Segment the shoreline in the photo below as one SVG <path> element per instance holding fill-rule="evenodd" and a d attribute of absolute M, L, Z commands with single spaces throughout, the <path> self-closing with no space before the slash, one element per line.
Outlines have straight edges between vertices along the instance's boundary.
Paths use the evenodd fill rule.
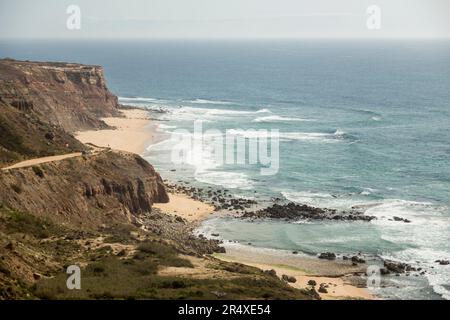
<path fill-rule="evenodd" d="M 169 190 L 169 203 L 157 203 L 153 204 L 153 207 L 160 210 L 164 213 L 171 215 L 178 216 L 186 220 L 191 223 L 199 223 L 214 213 L 214 207 L 202 201 L 194 199 L 185 194 L 170 192 Z"/>
<path fill-rule="evenodd" d="M 114 128 L 110 129 L 95 130 L 79 131 L 74 134 L 76 138 L 83 143 L 89 143 L 97 146 L 135 153 L 141 155 L 145 152 L 147 147 L 152 144 L 156 143 L 156 126 L 150 119 L 148 111 L 138 108 L 133 109 L 119 109 L 124 117 L 115 117 L 101 118 L 105 123 Z"/>
<path fill-rule="evenodd" d="M 275 249 L 268 249 L 231 244 L 232 245 L 225 245 L 226 253 L 218 253 L 213 255 L 214 257 L 224 261 L 240 263 L 258 268 L 267 271 L 271 270 L 276 272 L 276 274 L 280 279 L 284 276 L 295 278 L 295 282 L 288 282 L 288 284 L 297 289 L 310 289 L 314 288 L 317 292 L 322 285 L 327 292 L 318 292 L 322 300 L 373 300 L 377 299 L 368 289 L 362 286 L 366 282 L 362 280 L 358 274 L 364 274 L 365 266 L 361 265 L 356 266 L 340 261 L 335 261 L 321 260 L 315 257 L 300 254 L 291 256 L 284 255 L 275 251 Z M 308 285 L 309 281 L 315 281 L 315 285 Z"/>
<path fill-rule="evenodd" d="M 325 286 L 328 293 L 318 293 L 322 299 L 376 299 L 367 289 L 358 287 L 351 281 L 351 274 L 363 272 L 362 266 L 352 267 L 347 264 L 324 260 L 309 256 L 283 257 L 265 252 L 260 248 L 236 249 L 236 246 L 225 245 L 226 253 L 217 253 L 212 256 L 223 261 L 240 263 L 264 270 L 274 270 L 279 277 L 284 275 L 296 278 L 295 283 L 287 282 L 291 286 L 298 289 L 312 289 L 307 281 L 312 280 L 316 281 L 318 289 L 321 283 Z M 114 117 L 101 119 L 114 129 L 95 130 L 76 132 L 76 138 L 84 143 L 89 143 L 102 147 L 131 152 L 142 155 L 148 147 L 158 141 L 157 125 L 152 122 L 148 111 L 140 108 L 120 109 L 124 117 Z M 165 204 L 153 204 L 154 208 L 166 214 L 179 217 L 185 220 L 195 228 L 201 225 L 203 221 L 218 211 L 215 206 L 184 190 L 178 190 L 176 183 L 168 191 L 170 202 Z"/>
<path fill-rule="evenodd" d="M 350 261 L 335 260 L 333 261 L 320 259 L 301 253 L 289 256 L 274 249 L 267 249 L 232 243 L 224 243 L 225 253 L 213 253 L 213 257 L 222 261 L 238 263 L 258 268 L 262 270 L 274 270 L 280 279 L 284 275 L 295 278 L 295 283 L 287 282 L 290 286 L 299 289 L 310 289 L 314 288 L 307 283 L 311 280 L 316 282 L 315 290 L 323 300 L 375 300 L 380 298 L 373 295 L 365 286 L 366 281 L 359 275 L 365 274 L 367 264 L 359 264 L 355 265 Z M 168 191 L 172 203 L 166 204 L 155 204 L 154 206 L 167 214 L 181 217 L 193 225 L 197 231 L 203 221 L 214 215 L 224 213 L 223 209 L 216 208 L 201 198 L 201 193 L 207 190 L 193 188 L 194 192 L 189 186 L 182 186 L 171 183 Z M 322 283 L 327 293 L 317 292 Z M 201 237 L 205 237 L 200 233 L 196 232 Z"/>

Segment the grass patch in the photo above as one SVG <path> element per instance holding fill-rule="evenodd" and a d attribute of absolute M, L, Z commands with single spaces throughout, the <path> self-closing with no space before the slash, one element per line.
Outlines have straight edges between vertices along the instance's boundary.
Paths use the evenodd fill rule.
<path fill-rule="evenodd" d="M 268 276 L 256 268 L 219 261 L 211 261 L 210 269 L 224 269 L 236 274 L 230 278 L 212 278 L 200 279 L 180 276 L 160 276 L 157 271 L 161 266 L 192 267 L 189 261 L 179 258 L 177 252 L 168 245 L 154 241 L 146 241 L 139 245 L 137 254 L 139 258 L 124 259 L 114 256 L 106 256 L 87 265 L 81 272 L 81 290 L 67 290 L 65 284 L 67 276 L 63 271 L 51 279 L 43 279 L 37 282 L 33 289 L 33 294 L 42 299 L 306 299 L 310 297 L 307 293 L 290 287 L 277 278 Z"/>
<path fill-rule="evenodd" d="M 51 279 L 40 280 L 34 287 L 33 291 L 36 296 L 43 299 L 247 299 L 251 298 L 262 299 L 304 299 L 309 297 L 306 293 L 289 287 L 277 279 L 266 277 L 245 276 L 228 279 L 206 279 L 184 278 L 180 276 L 159 276 L 156 272 L 158 263 L 150 258 L 143 260 L 121 260 L 116 257 L 110 257 L 101 261 L 89 265 L 81 271 L 81 290 L 69 290 L 65 288 L 66 274 L 62 273 Z"/>
<path fill-rule="evenodd" d="M 107 232 L 109 235 L 105 238 L 105 242 L 112 243 L 129 243 L 134 241 L 134 239 L 131 233 L 138 230 L 136 227 L 130 224 L 117 224 L 111 227 L 107 228 L 101 231 Z"/>
<path fill-rule="evenodd" d="M 159 242 L 153 241 L 146 241 L 142 243 L 137 247 L 138 251 L 135 256 L 136 259 L 141 260 L 150 257 L 155 258 L 158 263 L 165 266 L 184 267 L 193 268 L 192 263 L 188 260 L 179 257 L 177 251 L 171 247 L 165 244 Z"/>
<path fill-rule="evenodd" d="M 61 234 L 61 229 L 55 225 L 50 221 L 46 219 L 36 217 L 30 214 L 25 213 L 5 208 L 1 208 L 0 220 L 2 223 L 6 233 L 20 233 L 29 234 L 39 239 L 49 238 L 52 235 L 56 235 Z"/>

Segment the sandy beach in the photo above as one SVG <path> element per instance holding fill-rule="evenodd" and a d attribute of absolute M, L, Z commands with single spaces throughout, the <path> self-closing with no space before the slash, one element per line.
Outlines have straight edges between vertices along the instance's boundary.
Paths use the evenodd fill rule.
<path fill-rule="evenodd" d="M 138 154 L 143 154 L 148 146 L 155 142 L 157 135 L 155 131 L 156 126 L 151 121 L 147 111 L 140 109 L 122 109 L 123 117 L 113 117 L 101 119 L 107 123 L 107 124 L 116 128 L 116 129 L 81 131 L 76 133 L 77 139 L 84 143 L 90 143 L 100 147 L 108 147 L 117 150 L 132 152 Z M 190 222 L 199 222 L 213 213 L 214 207 L 201 201 L 195 200 L 184 194 L 178 193 L 169 193 L 170 202 L 165 204 L 154 204 L 153 206 L 158 209 L 167 214 L 180 216 Z"/>
<path fill-rule="evenodd" d="M 321 283 L 325 285 L 327 293 L 319 293 L 322 299 L 327 300 L 350 299 L 365 299 L 371 300 L 376 298 L 365 288 L 357 286 L 353 277 L 353 273 L 364 272 L 364 265 L 353 266 L 349 263 L 341 261 L 327 261 L 303 255 L 295 255 L 289 256 L 283 255 L 274 250 L 261 249 L 238 245 L 226 245 L 226 254 L 215 254 L 214 257 L 231 262 L 237 262 L 256 267 L 263 270 L 275 270 L 278 276 L 287 275 L 295 278 L 297 282 L 288 284 L 298 289 L 309 288 L 308 281 L 313 280 L 318 284 L 314 287 L 318 290 Z"/>
<path fill-rule="evenodd" d="M 215 254 L 214 257 L 225 261 L 238 262 L 259 268 L 263 270 L 275 270 L 278 276 L 286 275 L 295 277 L 296 283 L 288 283 L 293 287 L 301 289 L 309 287 L 308 281 L 313 280 L 317 282 L 316 291 L 322 283 L 326 286 L 328 293 L 320 293 L 321 299 L 375 299 L 367 289 L 356 286 L 352 274 L 356 272 L 364 272 L 364 266 L 353 266 L 349 263 L 322 260 L 312 257 L 300 255 L 288 256 L 275 253 L 271 254 L 264 249 L 242 246 L 233 246 L 226 246 L 227 254 Z M 77 132 L 76 136 L 82 143 L 91 143 L 100 147 L 109 147 L 113 149 L 143 154 L 146 148 L 157 140 L 157 135 L 146 110 L 131 109 L 122 111 L 125 117 L 103 118 L 108 125 L 116 127 L 116 129 Z M 167 214 L 181 217 L 197 226 L 214 212 L 214 207 L 201 201 L 192 199 L 189 195 L 173 192 L 169 194 L 170 202 L 163 204 L 156 204 L 152 206 Z"/>
<path fill-rule="evenodd" d="M 104 121 L 110 126 L 116 127 L 116 129 L 94 130 L 76 132 L 75 137 L 83 143 L 91 143 L 97 146 L 104 147 L 108 147 L 113 149 L 131 152 L 138 154 L 143 154 L 145 150 L 154 140 L 156 135 L 154 131 L 155 127 L 151 122 L 147 111 L 140 109 L 125 109 L 120 111 L 123 113 L 124 117 L 115 117 L 105 118 L 101 119 Z"/>
<path fill-rule="evenodd" d="M 171 193 L 169 194 L 170 202 L 168 203 L 157 203 L 152 206 L 159 209 L 163 212 L 167 214 L 179 216 L 185 219 L 190 222 L 199 222 L 206 218 L 214 212 L 214 207 L 201 201 L 195 200 L 184 194 Z"/>

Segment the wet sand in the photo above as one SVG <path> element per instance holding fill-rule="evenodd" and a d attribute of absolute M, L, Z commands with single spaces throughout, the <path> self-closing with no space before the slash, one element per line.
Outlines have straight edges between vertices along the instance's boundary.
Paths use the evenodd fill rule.
<path fill-rule="evenodd" d="M 214 254 L 215 257 L 226 261 L 237 262 L 256 267 L 265 270 L 275 270 L 279 278 L 283 275 L 291 276 L 296 279 L 296 283 L 288 283 L 292 286 L 299 289 L 310 288 L 307 281 L 314 280 L 317 284 L 315 287 L 317 291 L 322 283 L 326 287 L 327 293 L 319 293 L 322 299 L 328 300 L 345 299 L 376 299 L 367 288 L 356 286 L 354 273 L 364 273 L 366 266 L 364 265 L 353 266 L 350 262 L 322 260 L 301 254 L 296 255 L 285 253 L 275 250 L 254 248 L 249 246 L 232 244 L 226 246 L 226 254 Z"/>

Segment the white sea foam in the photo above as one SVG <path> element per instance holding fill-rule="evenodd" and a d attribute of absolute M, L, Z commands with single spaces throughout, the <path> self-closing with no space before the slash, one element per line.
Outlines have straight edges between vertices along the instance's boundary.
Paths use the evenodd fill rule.
<path fill-rule="evenodd" d="M 433 291 L 445 299 L 450 300 L 450 290 L 443 286 L 450 284 L 450 270 L 448 270 L 448 266 L 441 266 L 434 261 L 448 257 L 448 251 L 442 249 L 447 243 L 447 239 L 443 240 L 433 241 L 430 237 L 431 242 L 423 243 L 421 239 L 418 239 L 417 234 L 413 234 L 409 240 L 405 239 L 404 241 L 408 241 L 416 246 L 418 248 L 410 248 L 400 251 L 387 254 L 380 256 L 384 259 L 386 259 L 408 263 L 426 270 L 425 277 Z M 391 232 L 402 233 L 401 230 Z M 431 232 L 431 234 L 438 234 L 438 232 Z M 422 231 L 421 235 L 427 231 Z M 425 230 L 428 227 L 423 226 Z"/>
<path fill-rule="evenodd" d="M 308 119 L 292 117 L 285 117 L 274 115 L 273 116 L 269 116 L 259 117 L 254 119 L 253 122 L 265 123 L 280 122 L 302 122 L 315 121 L 312 119 Z"/>
<path fill-rule="evenodd" d="M 188 102 L 195 104 L 207 104 L 224 105 L 231 105 L 232 103 L 232 102 L 216 100 L 200 99 L 196 99 L 194 100 L 189 100 Z"/>
<path fill-rule="evenodd" d="M 248 190 L 253 188 L 253 183 L 248 177 L 245 173 L 232 172 L 226 171 L 200 171 L 195 173 L 195 179 L 200 182 L 221 186 L 229 188 L 237 188 L 241 189 Z"/>
<path fill-rule="evenodd" d="M 340 136 L 335 134 L 321 133 L 309 132 L 311 133 L 305 132 L 283 132 L 285 133 L 280 133 L 280 137 L 281 139 L 292 140 L 309 141 L 326 142 L 336 142 L 342 139 Z"/>
<path fill-rule="evenodd" d="M 231 129 L 226 132 L 232 135 L 237 135 L 242 136 L 249 139 L 256 138 L 269 138 L 278 137 L 282 141 L 296 140 L 300 141 L 331 142 L 335 142 L 341 140 L 342 136 L 336 134 L 308 132 L 283 132 L 275 133 L 274 131 L 264 130 L 253 130 Z"/>
<path fill-rule="evenodd" d="M 190 121 L 201 120 L 205 122 L 227 121 L 223 118 L 228 118 L 233 119 L 237 117 L 249 117 L 253 115 L 266 113 L 270 113 L 270 110 L 266 109 L 261 109 L 256 111 L 246 110 L 231 109 L 225 108 L 212 108 L 202 107 L 184 106 L 172 107 L 174 106 L 168 108 L 159 106 L 158 109 L 166 109 L 171 112 L 166 114 L 162 115 L 161 119 L 165 120 L 186 121 Z"/>
<path fill-rule="evenodd" d="M 153 102 L 158 101 L 158 99 L 146 97 L 118 97 L 120 103 L 121 102 Z"/>
<path fill-rule="evenodd" d="M 158 128 L 162 130 L 174 129 L 178 127 L 177 126 L 164 124 L 158 124 Z"/>
<path fill-rule="evenodd" d="M 447 258 L 449 249 L 448 236 L 450 232 L 450 223 L 449 208 L 428 202 L 410 201 L 399 199 L 369 200 L 359 197 L 355 198 L 347 195 L 333 195 L 326 193 L 312 192 L 308 191 L 302 192 L 285 191 L 281 193 L 285 198 L 291 201 L 314 206 L 332 208 L 343 210 L 354 208 L 361 210 L 367 215 L 375 216 L 377 218 L 371 222 L 379 234 L 380 238 L 391 243 L 396 246 L 407 248 L 399 251 L 394 250 L 383 254 L 381 258 L 409 263 L 427 270 L 426 278 L 434 291 L 446 299 L 450 299 L 450 292 L 444 285 L 450 283 L 450 270 L 438 265 L 435 261 L 441 259 Z M 410 222 L 395 221 L 394 216 L 410 220 Z M 376 190 L 368 188 L 373 192 Z"/>
<path fill-rule="evenodd" d="M 165 151 L 167 152 L 172 150 L 174 144 L 173 139 L 169 138 L 153 144 L 149 145 L 146 150 L 149 151 Z"/>
<path fill-rule="evenodd" d="M 355 204 L 354 200 L 343 197 L 336 195 L 325 193 L 306 191 L 297 192 L 291 191 L 282 191 L 281 193 L 287 200 L 316 207 L 323 207 L 339 209 L 347 209 L 351 208 L 353 204 Z"/>

